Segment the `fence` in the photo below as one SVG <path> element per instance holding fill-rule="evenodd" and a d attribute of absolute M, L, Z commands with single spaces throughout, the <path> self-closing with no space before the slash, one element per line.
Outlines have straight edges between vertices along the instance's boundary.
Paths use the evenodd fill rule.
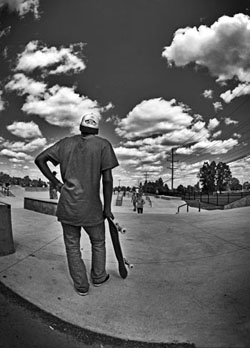
<path fill-rule="evenodd" d="M 193 192 L 195 193 L 185 193 L 182 197 L 183 200 L 200 200 L 200 202 L 206 203 L 218 206 L 223 206 L 231 203 L 244 197 L 250 194 L 249 190 L 245 192 L 235 192 L 215 193 L 208 193 L 208 194 Z"/>

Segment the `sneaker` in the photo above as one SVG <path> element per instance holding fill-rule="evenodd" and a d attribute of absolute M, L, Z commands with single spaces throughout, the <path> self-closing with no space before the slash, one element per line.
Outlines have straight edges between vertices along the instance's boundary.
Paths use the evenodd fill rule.
<path fill-rule="evenodd" d="M 74 286 L 74 288 L 78 295 L 83 296 L 89 295 L 88 294 L 88 289 L 87 291 L 83 291 L 79 290 Z"/>
<path fill-rule="evenodd" d="M 108 273 L 106 277 L 101 283 L 94 283 L 93 281 L 93 285 L 97 287 L 101 286 L 106 283 L 110 280 L 110 276 Z"/>

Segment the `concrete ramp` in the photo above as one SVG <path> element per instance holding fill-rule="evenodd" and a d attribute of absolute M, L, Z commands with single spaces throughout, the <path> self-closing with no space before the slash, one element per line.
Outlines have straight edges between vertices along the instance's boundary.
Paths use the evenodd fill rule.
<path fill-rule="evenodd" d="M 103 287 L 97 288 L 91 286 L 89 296 L 81 297 L 75 293 L 68 271 L 61 227 L 54 216 L 46 215 L 18 207 L 12 209 L 13 231 L 16 253 L 0 258 L 0 276 L 3 283 L 21 296 L 41 309 L 83 330 L 89 330 L 97 334 L 123 341 L 127 347 L 162 347 L 166 346 L 191 348 L 248 348 L 250 340 L 250 284 L 250 242 L 249 227 L 250 207 L 218 211 L 203 211 L 198 213 L 196 209 L 188 213 L 176 214 L 176 206 L 173 202 L 154 199 L 152 206 L 146 205 L 143 214 L 135 213 L 129 198 L 125 198 L 123 207 L 112 206 L 115 217 L 128 231 L 120 236 L 124 254 L 134 266 L 125 280 L 120 277 L 108 230 L 106 224 L 107 269 L 111 276 L 111 281 Z M 87 234 L 83 232 L 81 240 L 81 250 L 88 272 L 91 268 L 91 248 Z"/>

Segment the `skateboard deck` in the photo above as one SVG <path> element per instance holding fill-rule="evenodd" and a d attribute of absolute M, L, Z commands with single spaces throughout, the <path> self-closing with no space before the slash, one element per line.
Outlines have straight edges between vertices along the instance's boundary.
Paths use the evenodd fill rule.
<path fill-rule="evenodd" d="M 118 263 L 118 267 L 120 276 L 124 279 L 127 277 L 128 273 L 126 266 L 125 260 L 128 261 L 125 259 L 124 259 L 120 243 L 119 236 L 118 228 L 117 227 L 113 220 L 111 218 L 107 218 L 108 221 L 111 238 L 114 250 Z"/>

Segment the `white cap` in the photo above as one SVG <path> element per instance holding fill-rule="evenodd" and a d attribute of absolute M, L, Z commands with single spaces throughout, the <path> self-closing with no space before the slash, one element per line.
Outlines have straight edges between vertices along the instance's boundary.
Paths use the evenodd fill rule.
<path fill-rule="evenodd" d="M 96 129 L 100 128 L 99 127 L 99 116 L 95 114 L 91 113 L 89 114 L 85 114 L 82 119 L 80 125 L 81 126 L 88 127 Z"/>

